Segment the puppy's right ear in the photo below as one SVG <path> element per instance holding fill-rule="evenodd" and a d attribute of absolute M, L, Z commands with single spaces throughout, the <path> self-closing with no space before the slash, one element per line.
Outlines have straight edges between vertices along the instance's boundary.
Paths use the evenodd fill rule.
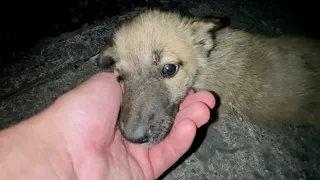
<path fill-rule="evenodd" d="M 113 43 L 109 43 L 106 47 L 101 50 L 97 58 L 97 66 L 104 69 L 108 72 L 112 72 L 114 71 L 115 61 L 115 56 L 114 58 L 115 50 L 114 45 Z"/>

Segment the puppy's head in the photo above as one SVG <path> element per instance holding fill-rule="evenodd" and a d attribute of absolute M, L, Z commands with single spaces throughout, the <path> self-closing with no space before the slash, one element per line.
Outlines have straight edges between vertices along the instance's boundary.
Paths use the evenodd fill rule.
<path fill-rule="evenodd" d="M 147 143 L 152 144 L 157 143 L 166 137 L 170 131 L 179 105 L 189 90 L 193 85 L 197 71 L 201 71 L 201 67 L 205 62 L 209 53 L 214 48 L 214 43 L 212 31 L 222 27 L 222 23 L 216 19 L 199 19 L 183 17 L 176 13 L 153 10 L 148 10 L 129 21 L 121 25 L 114 35 L 112 40 L 101 52 L 98 59 L 98 65 L 115 74 L 117 78 L 122 85 L 123 91 L 123 102 L 119 118 L 120 129 L 124 137 L 129 141 L 136 143 Z"/>

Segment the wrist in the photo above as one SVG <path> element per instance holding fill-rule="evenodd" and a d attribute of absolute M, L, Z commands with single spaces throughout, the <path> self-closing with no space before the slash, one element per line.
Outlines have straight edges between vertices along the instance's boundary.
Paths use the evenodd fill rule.
<path fill-rule="evenodd" d="M 65 148 L 65 145 L 63 139 L 54 125 L 54 122 L 46 119 L 45 113 L 40 113 L 40 114 L 10 128 L 0 132 L 0 142 L 1 146 L 0 153 L 0 179 L 34 179 L 75 179 L 74 177 L 72 162 Z"/>

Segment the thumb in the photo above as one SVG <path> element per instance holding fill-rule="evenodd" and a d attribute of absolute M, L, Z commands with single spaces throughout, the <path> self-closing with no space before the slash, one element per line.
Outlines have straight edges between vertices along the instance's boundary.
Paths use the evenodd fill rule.
<path fill-rule="evenodd" d="M 110 138 L 115 129 L 122 97 L 122 92 L 119 84 L 112 73 L 100 73 L 95 75 L 74 89 L 59 98 L 52 108 L 57 116 L 63 121 L 64 133 L 69 133 L 70 138 L 75 139 L 83 139 L 79 141 L 85 140 L 90 147 L 94 143 L 102 144 Z"/>

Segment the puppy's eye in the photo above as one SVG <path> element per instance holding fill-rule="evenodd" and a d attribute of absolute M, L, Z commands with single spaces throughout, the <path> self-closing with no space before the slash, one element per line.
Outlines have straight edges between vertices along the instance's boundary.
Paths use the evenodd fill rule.
<path fill-rule="evenodd" d="M 178 70 L 179 66 L 175 64 L 167 64 L 163 66 L 162 72 L 162 76 L 165 77 L 173 77 L 171 76 L 175 75 Z"/>

